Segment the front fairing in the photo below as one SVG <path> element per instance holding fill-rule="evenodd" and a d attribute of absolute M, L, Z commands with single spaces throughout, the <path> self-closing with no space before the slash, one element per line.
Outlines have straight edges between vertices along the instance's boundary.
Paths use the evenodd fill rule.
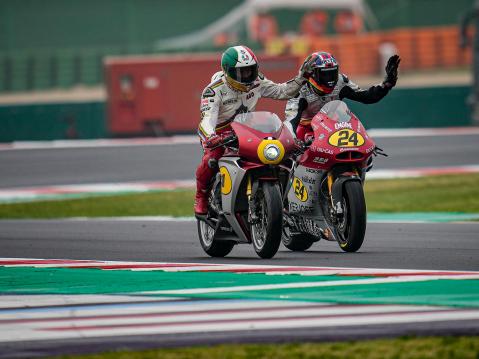
<path fill-rule="evenodd" d="M 350 111 L 345 103 L 341 101 L 332 101 L 325 106 L 312 120 L 311 125 L 314 132 L 314 140 L 312 144 L 309 148 L 303 155 L 300 162 L 307 167 L 322 169 L 327 169 L 338 163 L 352 163 L 362 167 L 371 155 L 375 147 L 374 141 L 370 138 L 360 120 Z"/>
<path fill-rule="evenodd" d="M 294 149 L 294 137 L 289 127 L 280 122 L 274 121 L 270 124 L 267 117 L 269 113 L 254 112 L 247 115 L 251 116 L 248 121 L 233 121 L 231 126 L 238 139 L 238 149 L 236 155 L 247 161 L 260 164 L 280 164 L 286 160 Z M 264 147 L 269 144 L 274 144 L 281 148 L 283 152 L 280 161 L 268 161 L 263 154 Z"/>

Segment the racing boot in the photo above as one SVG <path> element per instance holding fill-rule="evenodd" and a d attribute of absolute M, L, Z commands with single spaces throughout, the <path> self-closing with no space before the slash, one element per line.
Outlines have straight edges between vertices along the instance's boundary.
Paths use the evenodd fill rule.
<path fill-rule="evenodd" d="M 196 173 L 196 191 L 194 207 L 195 216 L 200 216 L 204 217 L 208 211 L 208 205 L 209 185 L 211 180 L 215 173 L 208 165 L 210 157 L 207 155 L 203 157 L 202 161 L 198 167 Z"/>
<path fill-rule="evenodd" d="M 212 150 L 205 147 L 202 159 L 196 171 L 196 180 L 197 188 L 195 198 L 194 211 L 196 216 L 204 217 L 208 211 L 208 200 L 211 182 L 218 171 L 218 160 L 224 153 L 224 148 L 220 147 Z"/>
<path fill-rule="evenodd" d="M 208 191 L 206 190 L 201 189 L 199 184 L 197 182 L 197 189 L 195 197 L 194 208 L 195 216 L 204 216 L 207 214 L 208 210 Z"/>

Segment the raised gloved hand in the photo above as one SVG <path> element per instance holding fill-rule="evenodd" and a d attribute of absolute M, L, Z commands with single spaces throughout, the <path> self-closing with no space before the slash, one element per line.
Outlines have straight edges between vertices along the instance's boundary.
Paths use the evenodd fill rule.
<path fill-rule="evenodd" d="M 299 77 L 301 77 L 305 79 L 309 79 L 309 78 L 312 74 L 314 67 L 315 62 L 318 56 L 315 54 L 308 56 L 303 63 L 299 71 Z"/>
<path fill-rule="evenodd" d="M 224 137 L 213 134 L 207 139 L 203 142 L 203 147 L 206 148 L 212 148 L 221 145 Z"/>
<path fill-rule="evenodd" d="M 383 83 L 385 87 L 390 88 L 394 87 L 396 84 L 398 76 L 398 67 L 401 59 L 398 55 L 394 55 L 389 58 L 389 59 L 385 68 L 386 74 L 386 75 L 385 79 Z"/>

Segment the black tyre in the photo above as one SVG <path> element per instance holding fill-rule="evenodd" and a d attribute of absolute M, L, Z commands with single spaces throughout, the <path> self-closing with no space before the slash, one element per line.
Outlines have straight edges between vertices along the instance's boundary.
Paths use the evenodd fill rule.
<path fill-rule="evenodd" d="M 339 237 L 339 244 L 342 250 L 348 252 L 355 252 L 360 249 L 364 239 L 366 228 L 366 206 L 363 189 L 362 185 L 360 181 L 348 181 L 344 183 L 343 196 L 343 202 L 344 216 L 343 218 L 336 227 Z"/>
<path fill-rule="evenodd" d="M 223 257 L 230 253 L 236 242 L 231 241 L 214 240 L 214 229 L 210 226 L 204 221 L 197 220 L 197 224 L 199 239 L 202 247 L 207 254 L 212 257 Z"/>
<path fill-rule="evenodd" d="M 277 252 L 281 242 L 283 220 L 282 217 L 282 203 L 280 191 L 278 185 L 270 182 L 263 182 L 256 195 L 256 211 L 259 221 L 251 226 L 252 239 L 254 248 L 259 257 L 266 259 L 273 257 Z"/>
<path fill-rule="evenodd" d="M 313 243 L 317 241 L 317 238 L 310 234 L 304 233 L 291 234 L 288 229 L 284 228 L 283 231 L 282 241 L 285 247 L 292 251 L 305 251 L 311 247 Z"/>

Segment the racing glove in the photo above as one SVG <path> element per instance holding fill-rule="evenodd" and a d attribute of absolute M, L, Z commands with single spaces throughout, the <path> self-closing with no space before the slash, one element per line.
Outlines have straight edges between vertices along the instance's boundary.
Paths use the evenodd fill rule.
<path fill-rule="evenodd" d="M 203 146 L 206 150 L 207 147 L 208 149 L 211 148 L 218 146 L 222 143 L 223 139 L 222 137 L 215 134 L 213 134 L 203 142 Z"/>
<path fill-rule="evenodd" d="M 299 71 L 299 77 L 304 79 L 307 80 L 312 74 L 314 67 L 315 62 L 318 56 L 315 54 L 308 56 L 303 63 Z"/>
<path fill-rule="evenodd" d="M 401 59 L 398 55 L 394 55 L 389 58 L 389 59 L 385 68 L 386 74 L 385 80 L 383 82 L 384 87 L 390 89 L 395 86 L 398 78 L 398 67 Z"/>

